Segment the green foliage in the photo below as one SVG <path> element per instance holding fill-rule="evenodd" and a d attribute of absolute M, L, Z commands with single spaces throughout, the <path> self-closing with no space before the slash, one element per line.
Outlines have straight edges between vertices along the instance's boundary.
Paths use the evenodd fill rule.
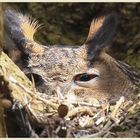
<path fill-rule="evenodd" d="M 36 40 L 46 45 L 49 44 L 60 44 L 75 45 L 79 45 L 83 44 L 86 39 L 92 18 L 99 17 L 97 16 L 108 14 L 114 12 L 119 15 L 119 26 L 115 37 L 112 44 L 113 47 L 111 48 L 110 53 L 117 58 L 123 60 L 136 68 L 140 71 L 140 14 L 140 3 L 11 3 L 7 6 L 16 7 L 21 11 L 29 14 L 36 18 L 40 22 L 38 23 L 44 24 L 40 30 L 36 35 Z"/>

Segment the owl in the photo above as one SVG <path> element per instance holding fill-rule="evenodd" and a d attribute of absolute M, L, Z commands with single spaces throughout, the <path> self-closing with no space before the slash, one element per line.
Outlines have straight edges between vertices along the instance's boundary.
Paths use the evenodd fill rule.
<path fill-rule="evenodd" d="M 37 90 L 43 93 L 51 95 L 57 91 L 57 89 L 66 97 L 72 99 L 70 100 L 85 101 L 91 100 L 95 98 L 101 102 L 112 101 L 117 101 L 122 95 L 128 99 L 132 97 L 135 91 L 139 90 L 140 80 L 140 75 L 132 70 L 130 66 L 122 62 L 115 59 L 106 52 L 106 48 L 110 45 L 116 31 L 118 23 L 117 15 L 113 13 L 102 17 L 97 18 L 92 20 L 87 38 L 84 44 L 77 46 L 51 45 L 43 45 L 34 40 L 34 35 L 40 26 L 37 20 L 34 20 L 29 16 L 23 14 L 14 10 L 7 9 L 4 14 L 4 50 L 9 56 L 20 68 L 29 78 L 33 75 L 35 82 Z"/>

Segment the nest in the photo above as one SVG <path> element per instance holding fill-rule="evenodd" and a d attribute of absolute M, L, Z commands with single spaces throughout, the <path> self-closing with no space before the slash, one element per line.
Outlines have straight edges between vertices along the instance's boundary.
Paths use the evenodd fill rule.
<path fill-rule="evenodd" d="M 75 138 L 84 137 L 92 138 L 97 137 L 117 137 L 113 130 L 117 128 L 124 129 L 119 126 L 124 123 L 123 122 L 128 112 L 128 109 L 132 108 L 134 102 L 126 100 L 124 96 L 120 97 L 120 98 L 117 102 L 112 105 L 108 103 L 101 103 L 97 100 L 95 99 L 94 98 L 92 103 L 86 102 L 81 102 L 69 100 L 64 98 L 62 94 L 61 94 L 58 90 L 56 95 L 52 95 L 52 96 L 41 93 L 35 91 L 35 87 L 33 90 L 35 92 L 29 91 L 22 85 L 16 82 L 16 80 L 10 77 L 10 81 L 18 86 L 28 94 L 26 94 L 25 93 L 23 103 L 24 101 L 24 105 L 23 105 L 19 102 L 15 102 L 12 108 L 14 110 L 18 109 L 19 110 L 25 108 L 26 112 L 28 115 L 28 119 L 23 117 L 27 116 L 22 112 L 23 119 L 22 120 L 24 124 L 25 129 L 27 129 L 29 135 L 30 132 L 30 137 L 51 137 L 55 138 L 60 137 L 77 137 Z M 38 132 L 31 127 L 35 125 L 35 124 L 43 127 L 43 128 L 40 133 Z M 32 96 L 32 99 L 28 99 L 28 95 Z"/>

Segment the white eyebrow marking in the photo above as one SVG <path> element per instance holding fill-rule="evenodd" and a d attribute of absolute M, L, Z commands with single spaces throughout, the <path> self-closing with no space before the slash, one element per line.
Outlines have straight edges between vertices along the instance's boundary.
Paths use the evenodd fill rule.
<path fill-rule="evenodd" d="M 93 74 L 100 75 L 99 70 L 95 69 L 96 68 L 92 68 L 90 69 L 85 73 L 89 74 Z"/>

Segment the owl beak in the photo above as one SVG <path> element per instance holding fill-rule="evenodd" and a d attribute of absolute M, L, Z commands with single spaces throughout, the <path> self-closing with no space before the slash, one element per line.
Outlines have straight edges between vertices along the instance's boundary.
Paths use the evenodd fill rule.
<path fill-rule="evenodd" d="M 67 83 L 67 87 L 66 85 L 63 90 L 62 91 L 62 92 L 67 100 L 67 101 L 71 103 L 76 101 L 77 99 L 77 98 L 74 93 L 74 89 L 75 89 L 77 85 L 73 82 L 75 81 L 71 81 L 68 85 Z"/>

